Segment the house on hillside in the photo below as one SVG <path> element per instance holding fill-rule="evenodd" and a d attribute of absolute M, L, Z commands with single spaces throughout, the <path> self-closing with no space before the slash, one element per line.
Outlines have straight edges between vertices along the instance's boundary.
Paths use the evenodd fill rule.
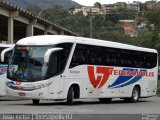
<path fill-rule="evenodd" d="M 69 11 L 71 14 L 75 14 L 79 12 L 80 12 L 84 13 L 82 14 L 86 16 L 92 14 L 93 15 L 98 14 L 102 14 L 101 9 L 99 7 L 89 6 L 77 6 L 79 7 L 76 6 L 71 8 L 70 7 Z"/>
<path fill-rule="evenodd" d="M 133 20 L 119 20 L 119 21 L 121 25 L 124 30 L 124 33 L 127 35 L 132 36 L 136 36 L 137 34 L 137 25 L 135 21 Z"/>

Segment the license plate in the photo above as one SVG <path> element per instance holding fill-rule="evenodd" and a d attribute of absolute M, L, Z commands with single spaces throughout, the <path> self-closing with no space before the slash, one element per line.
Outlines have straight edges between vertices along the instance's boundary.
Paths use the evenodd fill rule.
<path fill-rule="evenodd" d="M 24 93 L 19 93 L 19 96 L 26 96 L 26 94 Z"/>

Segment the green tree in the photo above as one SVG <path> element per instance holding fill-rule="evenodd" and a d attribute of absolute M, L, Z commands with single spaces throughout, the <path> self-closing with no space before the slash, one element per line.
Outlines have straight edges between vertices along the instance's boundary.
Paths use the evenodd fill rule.
<path fill-rule="evenodd" d="M 41 16 L 42 17 L 51 21 L 68 29 L 72 31 L 73 31 L 81 36 L 88 37 L 90 37 L 90 16 L 84 16 L 82 12 L 79 12 L 73 15 L 74 14 L 69 14 L 69 12 L 62 7 L 60 6 L 53 6 L 52 8 L 48 9 L 42 11 Z M 96 38 L 105 40 L 116 41 L 120 42 L 127 43 L 128 40 L 125 39 L 129 39 L 129 36 L 124 35 L 124 32 L 122 28 L 117 24 L 110 20 L 106 20 L 106 18 L 102 15 L 96 15 L 92 16 L 92 28 L 93 38 Z"/>
<path fill-rule="evenodd" d="M 67 11 L 61 6 L 55 5 L 57 6 L 53 6 L 52 8 L 47 9 L 43 11 L 42 10 L 41 17 L 42 17 L 51 21 L 55 23 L 65 27 L 66 25 L 66 21 L 70 15 L 68 11 Z"/>
<path fill-rule="evenodd" d="M 152 7 L 152 9 L 147 9 L 149 10 L 145 11 L 145 16 L 148 21 L 149 30 L 152 30 L 150 31 L 152 34 L 150 39 L 150 43 L 149 47 L 151 48 L 154 48 L 158 50 L 159 53 L 160 51 L 160 15 L 159 17 L 160 13 L 160 8 L 156 7 Z M 154 29 L 150 29 L 150 24 L 154 24 Z"/>
<path fill-rule="evenodd" d="M 160 28 L 160 10 L 158 9 L 152 9 L 147 11 L 146 10 L 145 15 L 149 22 L 154 24 L 156 27 L 156 29 Z"/>
<path fill-rule="evenodd" d="M 125 19 L 135 19 L 136 16 L 135 11 L 132 10 L 127 8 L 128 7 L 117 7 L 117 8 L 111 11 L 110 13 L 106 14 L 106 17 L 105 15 L 106 20 L 109 20 L 115 23 L 116 23 L 120 20 Z"/>
<path fill-rule="evenodd" d="M 42 10 L 39 6 L 35 5 L 31 5 L 27 7 L 26 10 L 39 16 L 41 14 Z"/>
<path fill-rule="evenodd" d="M 96 7 L 101 8 L 101 3 L 100 2 L 96 2 L 95 4 L 94 2 L 94 7 Z"/>

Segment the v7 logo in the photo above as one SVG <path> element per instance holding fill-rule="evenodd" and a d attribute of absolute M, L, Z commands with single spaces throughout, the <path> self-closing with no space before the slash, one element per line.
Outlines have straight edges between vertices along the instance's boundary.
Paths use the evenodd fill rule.
<path fill-rule="evenodd" d="M 96 67 L 96 71 L 97 77 L 95 76 L 94 67 L 95 66 L 89 66 L 87 67 L 88 69 L 88 73 L 90 81 L 94 88 L 101 88 L 107 81 L 110 75 L 110 70 L 114 69 L 111 67 Z"/>

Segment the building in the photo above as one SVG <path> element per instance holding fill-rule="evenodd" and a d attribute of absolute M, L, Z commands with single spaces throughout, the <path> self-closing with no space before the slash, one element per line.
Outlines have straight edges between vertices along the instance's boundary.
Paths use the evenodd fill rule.
<path fill-rule="evenodd" d="M 118 7 L 126 7 L 128 5 L 124 2 L 116 2 L 118 3 L 110 4 L 102 4 L 101 9 L 103 15 L 110 13 L 110 12 Z"/>
<path fill-rule="evenodd" d="M 142 11 L 142 3 L 138 1 L 133 1 L 133 3 L 129 4 L 128 3 L 128 8 L 139 12 L 140 11 Z"/>
<path fill-rule="evenodd" d="M 145 5 L 147 9 L 151 9 L 156 8 L 154 9 L 160 10 L 160 1 L 147 1 L 146 0 Z"/>
<path fill-rule="evenodd" d="M 70 8 L 69 11 L 70 14 L 75 14 L 79 12 L 82 12 L 82 6 L 77 6 Z"/>
<path fill-rule="evenodd" d="M 155 7 L 156 5 L 156 1 L 147 1 L 146 0 L 145 5 L 147 9 L 151 9 Z"/>
<path fill-rule="evenodd" d="M 122 27 L 123 28 L 126 35 L 135 36 L 137 35 L 137 25 L 135 21 L 133 20 L 121 20 L 119 21 Z"/>
<path fill-rule="evenodd" d="M 97 14 L 102 14 L 101 9 L 99 7 L 89 6 L 79 6 L 81 7 L 77 6 L 79 7 L 76 6 L 74 7 L 69 9 L 69 11 L 72 15 L 73 14 L 77 13 L 80 12 L 84 13 L 82 14 L 86 16 L 90 14 L 94 15 Z"/>
<path fill-rule="evenodd" d="M 10 43 L 10 44 L 14 43 L 18 40 L 25 37 L 30 36 L 48 34 L 55 34 L 76 35 L 77 37 L 77 34 L 63 27 L 51 22 L 40 17 L 14 5 L 6 2 L 5 0 L 0 0 L 0 41 L 3 42 Z"/>
<path fill-rule="evenodd" d="M 94 15 L 97 14 L 103 14 L 104 15 L 111 12 L 111 11 L 117 7 L 122 6 L 126 6 L 126 3 L 124 2 L 118 2 L 114 4 L 103 4 L 102 3 L 101 8 L 92 6 L 76 6 L 72 8 L 69 9 L 69 12 L 72 14 L 79 13 L 77 12 L 82 12 L 84 16 L 85 15 L 86 16 L 90 14 Z"/>
<path fill-rule="evenodd" d="M 110 13 L 114 8 L 115 10 L 115 5 L 113 4 L 103 4 L 101 7 L 102 14 L 104 15 Z"/>
<path fill-rule="evenodd" d="M 114 4 L 116 9 L 117 6 L 118 7 L 127 7 L 127 3 L 125 2 L 118 2 Z"/>
<path fill-rule="evenodd" d="M 86 6 L 82 6 L 82 10 L 84 15 L 86 16 L 91 14 L 92 15 L 98 14 L 102 14 L 101 9 L 98 7 Z"/>

